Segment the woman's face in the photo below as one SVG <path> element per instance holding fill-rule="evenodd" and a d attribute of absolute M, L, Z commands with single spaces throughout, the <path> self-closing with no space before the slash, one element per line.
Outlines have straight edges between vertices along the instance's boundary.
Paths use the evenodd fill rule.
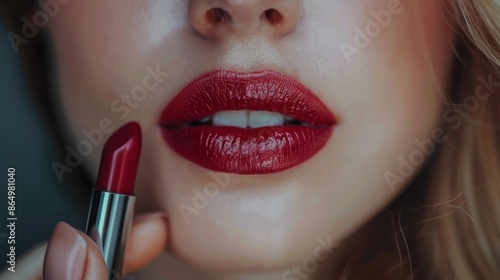
<path fill-rule="evenodd" d="M 273 269 L 301 263 L 308 257 L 315 257 L 317 245 L 335 247 L 394 199 L 416 174 L 432 145 L 427 139 L 446 137 L 433 135 L 439 126 L 452 56 L 453 30 L 443 17 L 438 0 L 361 0 L 353 1 L 329 0 L 219 0 L 151 0 L 141 1 L 93 0 L 81 1 L 73 0 L 61 7 L 59 13 L 49 23 L 56 52 L 59 83 L 59 96 L 71 133 L 71 146 L 75 148 L 84 141 L 92 142 L 92 151 L 84 160 L 86 166 L 96 175 L 103 140 L 115 129 L 131 120 L 139 122 L 143 131 L 143 148 L 136 190 L 139 211 L 163 210 L 169 218 L 171 249 L 176 255 L 193 264 L 213 269 L 250 270 Z M 205 150 L 195 143 L 192 150 L 184 148 L 184 155 L 166 142 L 160 120 L 163 110 L 182 89 L 200 75 L 218 69 L 253 74 L 241 82 L 251 84 L 253 76 L 270 70 L 290 77 L 308 87 L 335 117 L 332 135 L 327 133 L 324 145 L 318 145 L 315 132 L 293 149 L 309 151 L 312 156 L 284 165 L 282 169 L 248 170 L 245 163 L 233 165 L 230 172 L 209 160 L 223 160 L 207 146 Z M 218 89 L 216 98 L 227 93 L 218 108 L 240 99 L 246 92 L 229 92 Z M 200 109 L 190 106 L 206 99 L 177 104 L 188 115 Z M 272 145 L 268 148 L 274 160 L 280 160 L 287 152 Z M 231 147 L 241 154 L 247 152 L 256 157 L 243 142 L 235 141 Z M 239 128 L 239 132 L 253 138 L 260 130 Z M 217 125 L 214 121 L 196 128 L 206 132 Z M 222 122 L 241 121 L 241 116 L 221 117 Z M 292 90 L 287 101 L 302 98 Z M 260 129 L 280 130 L 284 128 L 277 126 Z M 320 151 L 310 151 L 315 144 Z M 216 91 L 204 90 L 208 96 Z M 306 96 L 306 103 L 315 97 Z"/>

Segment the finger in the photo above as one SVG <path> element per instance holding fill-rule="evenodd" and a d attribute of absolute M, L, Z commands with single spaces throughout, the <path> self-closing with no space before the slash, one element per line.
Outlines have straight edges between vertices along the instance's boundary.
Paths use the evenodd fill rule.
<path fill-rule="evenodd" d="M 107 279 L 106 267 L 103 258 L 94 242 L 84 234 L 74 229 L 64 222 L 59 222 L 56 226 L 49 241 L 44 261 L 43 271 L 44 279 L 47 280 L 70 279 Z"/>
<path fill-rule="evenodd" d="M 142 268 L 155 259 L 158 255 L 164 251 L 168 240 L 168 224 L 166 219 L 162 213 L 155 213 L 151 214 L 143 215 L 135 219 L 127 243 L 124 265 L 124 269 L 126 273 L 130 273 Z"/>

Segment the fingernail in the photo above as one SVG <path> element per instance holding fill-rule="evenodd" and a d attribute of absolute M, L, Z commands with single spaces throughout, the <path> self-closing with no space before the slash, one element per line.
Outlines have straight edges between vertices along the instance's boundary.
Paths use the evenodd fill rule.
<path fill-rule="evenodd" d="M 165 216 L 163 212 L 153 212 L 151 213 L 146 213 L 140 214 L 134 218 L 134 224 L 136 224 L 144 222 L 158 219 L 165 218 Z"/>
<path fill-rule="evenodd" d="M 44 262 L 44 280 L 71 279 L 80 279 L 83 277 L 85 265 L 87 249 L 85 240 L 77 231 L 67 224 L 60 221 L 56 226 L 49 242 Z"/>

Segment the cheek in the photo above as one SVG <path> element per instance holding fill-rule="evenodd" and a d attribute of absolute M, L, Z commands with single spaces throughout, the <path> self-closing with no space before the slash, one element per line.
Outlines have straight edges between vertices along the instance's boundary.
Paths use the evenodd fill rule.
<path fill-rule="evenodd" d="M 306 72 L 307 80 L 315 81 L 309 86 L 318 91 L 328 92 L 326 99 L 329 105 L 341 118 L 334 140 L 339 142 L 339 147 L 352 147 L 344 157 L 351 159 L 372 157 L 384 159 L 398 151 L 402 153 L 409 149 L 416 138 L 424 137 L 440 124 L 442 104 L 447 102 L 447 89 L 448 77 L 453 58 L 452 48 L 455 35 L 452 28 L 443 17 L 438 1 L 356 1 L 341 5 L 333 1 L 330 5 L 335 16 L 328 17 L 327 9 L 317 11 L 313 16 L 324 21 L 320 24 L 315 20 L 308 23 L 307 18 L 303 27 L 304 33 L 304 44 L 302 50 L 292 49 L 297 53 L 303 54 L 302 60 L 311 73 Z M 318 30 L 308 34 L 306 30 Z"/>
<path fill-rule="evenodd" d="M 116 70 L 121 68 L 123 53 L 131 51 L 128 43 L 119 47 L 116 42 L 129 40 L 121 29 L 113 30 L 112 23 L 113 15 L 108 13 L 107 1 L 75 1 L 65 6 L 54 20 L 49 23 L 55 49 L 59 83 L 59 92 L 66 115 L 72 127 L 79 131 L 82 127 L 92 127 L 102 118 L 109 114 L 109 105 L 121 90 L 117 81 L 119 76 Z M 133 62 L 135 52 L 131 52 L 131 58 Z M 117 9 L 124 8 L 117 5 Z M 127 7 L 126 2 L 123 6 Z"/>
<path fill-rule="evenodd" d="M 441 112 L 443 105 L 447 102 L 448 80 L 453 58 L 452 49 L 454 34 L 450 26 L 445 22 L 440 11 L 439 4 L 428 1 L 420 1 L 415 4 L 403 1 L 406 5 L 383 33 L 373 39 L 372 46 L 366 49 L 354 63 L 359 71 L 361 77 L 367 77 L 357 88 L 364 101 L 360 103 L 359 99 L 351 98 L 351 104 L 357 108 L 357 113 L 346 119 L 353 122 L 351 127 L 355 127 L 355 123 L 365 123 L 363 127 L 358 127 L 359 131 L 364 131 L 369 138 L 364 145 L 365 149 L 359 152 L 366 154 L 369 150 L 375 153 L 385 148 L 388 152 L 378 155 L 382 160 L 384 155 L 391 155 L 390 150 L 397 151 L 402 155 L 406 155 L 410 150 L 415 148 L 414 144 L 415 140 L 428 137 L 433 129 L 438 128 L 441 124 L 442 119 Z M 361 137 L 361 132 L 356 133 Z"/>
<path fill-rule="evenodd" d="M 360 53 L 353 56 L 345 75 L 345 82 L 341 83 L 341 92 L 351 92 L 338 98 L 343 107 L 343 116 L 345 121 L 339 129 L 345 133 L 338 133 L 339 146 L 348 147 L 343 157 L 348 165 L 358 167 L 349 174 L 356 176 L 361 170 L 370 172 L 360 176 L 366 178 L 383 178 L 388 171 L 397 173 L 401 157 L 406 158 L 418 148 L 414 142 L 429 138 L 434 130 L 440 127 L 442 119 L 441 109 L 447 101 L 448 79 L 453 58 L 452 47 L 455 35 L 452 29 L 444 19 L 437 1 L 419 1 L 415 3 L 402 0 L 401 12 L 393 16 L 392 20 L 383 28 L 379 34 L 370 38 L 370 44 L 364 48 L 359 48 Z M 420 162 L 415 165 L 415 171 L 404 177 L 404 181 L 397 187 L 404 187 L 424 163 Z M 381 180 L 382 187 L 378 190 L 390 197 L 395 195 L 383 191 L 387 186 L 387 182 Z M 363 29 L 369 22 L 374 20 L 373 16 L 367 16 L 364 23 L 357 25 Z"/>
<path fill-rule="evenodd" d="M 88 1 L 74 1 L 64 6 L 60 13 L 50 21 L 50 29 L 57 56 L 60 91 L 65 106 L 69 119 L 76 118 L 88 125 L 92 122 L 86 119 L 96 120 L 113 113 L 110 109 L 111 103 L 125 93 L 130 93 L 135 86 L 142 84 L 147 71 L 148 66 L 154 68 L 158 63 L 160 56 L 150 54 L 173 35 L 175 25 L 179 25 L 179 15 L 184 15 L 178 11 L 185 7 L 173 1 L 120 1 L 112 0 L 104 1 L 90 0 Z"/>

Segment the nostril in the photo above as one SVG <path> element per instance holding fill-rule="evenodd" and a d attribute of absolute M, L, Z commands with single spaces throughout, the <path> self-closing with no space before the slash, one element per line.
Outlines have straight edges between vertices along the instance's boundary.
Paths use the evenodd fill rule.
<path fill-rule="evenodd" d="M 302 0 L 188 0 L 188 16 L 190 25 L 195 33 L 211 40 L 216 41 L 226 37 L 248 37 L 256 35 L 271 38 L 277 38 L 285 35 L 293 31 L 299 23 L 302 13 Z"/>
<path fill-rule="evenodd" d="M 226 17 L 229 15 L 221 8 L 213 8 L 208 11 L 206 16 L 209 23 L 216 24 L 220 22 Z"/>
<path fill-rule="evenodd" d="M 282 23 L 284 19 L 283 16 L 278 10 L 274 9 L 269 9 L 265 11 L 264 14 L 266 18 L 271 24 L 276 25 Z"/>

